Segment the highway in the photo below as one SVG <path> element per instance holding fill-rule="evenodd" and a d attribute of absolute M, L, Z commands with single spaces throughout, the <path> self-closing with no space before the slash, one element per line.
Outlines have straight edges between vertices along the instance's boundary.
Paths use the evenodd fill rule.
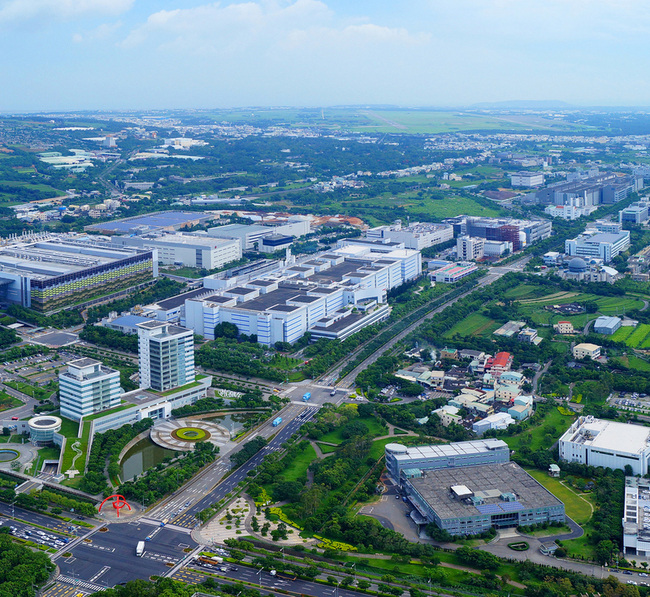
<path fill-rule="evenodd" d="M 530 257 L 526 257 L 509 264 L 511 265 L 491 268 L 488 274 L 480 279 L 477 285 L 468 291 L 447 301 L 429 313 L 421 319 L 416 321 L 379 348 L 362 362 L 343 378 L 336 383 L 336 387 L 340 388 L 349 389 L 354 386 L 357 375 L 371 365 L 386 351 L 391 349 L 400 341 L 426 321 L 477 290 L 495 282 L 508 273 L 513 272 L 521 272 L 526 263 L 529 261 Z"/>

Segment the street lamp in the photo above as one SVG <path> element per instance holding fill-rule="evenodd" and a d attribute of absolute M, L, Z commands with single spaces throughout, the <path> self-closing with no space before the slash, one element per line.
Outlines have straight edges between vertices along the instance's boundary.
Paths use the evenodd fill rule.
<path fill-rule="evenodd" d="M 261 590 L 262 585 L 261 584 L 261 574 L 264 569 L 265 568 L 260 568 L 258 572 L 258 577 L 259 581 L 258 583 Z"/>

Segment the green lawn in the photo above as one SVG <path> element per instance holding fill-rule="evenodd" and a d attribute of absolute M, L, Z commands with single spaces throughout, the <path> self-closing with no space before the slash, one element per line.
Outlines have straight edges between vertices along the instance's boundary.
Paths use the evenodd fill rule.
<path fill-rule="evenodd" d="M 34 386 L 25 382 L 7 381 L 4 385 L 21 392 L 38 400 L 48 399 L 52 394 L 54 390 Z"/>
<path fill-rule="evenodd" d="M 399 443 L 399 440 L 396 440 L 395 437 L 390 437 L 379 440 L 373 441 L 372 446 L 370 450 L 369 456 L 375 459 L 379 459 L 385 452 L 384 448 L 386 444 L 393 442 Z"/>
<path fill-rule="evenodd" d="M 63 419 L 64 423 L 68 423 L 65 430 L 69 433 L 64 432 L 64 427 L 62 424 L 62 432 L 67 438 L 65 450 L 62 459 L 61 471 L 64 473 L 72 467 L 72 463 L 77 453 L 71 448 L 78 440 L 80 444 L 79 448 L 82 453 L 77 459 L 75 463 L 75 467 L 82 475 L 85 470 L 86 455 L 90 433 L 91 422 L 84 422 L 84 426 L 81 438 L 77 438 L 77 433 L 73 432 L 76 426 L 78 432 L 78 423 Z M 67 480 L 64 484 L 70 484 Z"/>
<path fill-rule="evenodd" d="M 546 472 L 534 469 L 527 469 L 527 472 L 549 491 L 564 503 L 566 514 L 576 522 L 582 525 L 588 522 L 592 515 L 592 510 L 590 506 L 590 500 L 578 495 L 571 489 L 560 483 L 560 479 L 550 477 Z"/>
<path fill-rule="evenodd" d="M 282 475 L 286 481 L 294 481 L 306 478 L 308 466 L 316 459 L 316 452 L 310 444 L 303 452 L 296 457 L 288 468 L 283 471 Z"/>
<path fill-rule="evenodd" d="M 534 285 L 522 284 L 509 289 L 504 293 L 503 298 L 510 299 L 525 299 L 540 298 L 548 295 L 551 291 L 543 287 L 539 287 Z"/>
<path fill-rule="evenodd" d="M 110 409 L 85 417 L 84 416 L 84 420 L 89 422 L 103 417 L 107 415 L 116 413 L 129 408 L 131 408 L 135 405 L 128 403 L 127 404 L 123 404 L 117 407 Z"/>
<path fill-rule="evenodd" d="M 335 446 L 331 446 L 320 442 L 316 442 L 323 453 L 326 454 L 334 452 L 339 448 Z"/>
<path fill-rule="evenodd" d="M 5 392 L 0 391 L 0 412 L 18 407 L 23 406 L 23 402 L 11 396 Z"/>
<path fill-rule="evenodd" d="M 374 437 L 385 435 L 388 433 L 388 429 L 381 424 L 378 420 L 372 417 L 366 417 L 357 419 L 365 424 L 368 428 L 370 434 Z M 344 440 L 341 434 L 342 428 L 338 428 L 328 433 L 317 439 L 323 442 L 338 444 L 341 444 Z"/>
<path fill-rule="evenodd" d="M 546 416 L 540 425 L 528 429 L 517 435 L 503 438 L 509 446 L 511 450 L 517 450 L 524 445 L 529 447 L 534 451 L 542 449 L 548 449 L 553 441 L 557 440 L 568 428 L 574 419 L 574 416 L 563 415 L 554 407 Z M 547 430 L 550 430 L 551 442 L 546 438 Z M 529 442 L 528 436 L 532 436 Z"/>
<path fill-rule="evenodd" d="M 500 327 L 500 324 L 480 313 L 473 313 L 453 326 L 448 332 L 443 335 L 446 337 L 452 337 L 457 333 L 463 336 L 473 335 L 471 336 L 487 337 Z"/>

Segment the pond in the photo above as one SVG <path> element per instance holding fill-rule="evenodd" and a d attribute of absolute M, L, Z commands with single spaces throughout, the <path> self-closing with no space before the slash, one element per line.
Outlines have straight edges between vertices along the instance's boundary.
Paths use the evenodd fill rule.
<path fill-rule="evenodd" d="M 256 416 L 254 413 L 243 413 L 241 414 L 230 414 L 206 418 L 206 420 L 220 425 L 231 432 L 231 437 L 236 436 L 238 432 L 244 428 L 244 422 Z"/>
<path fill-rule="evenodd" d="M 127 481 L 162 462 L 167 457 L 174 457 L 175 452 L 161 447 L 152 442 L 149 438 L 144 438 L 131 447 L 122 459 L 121 466 L 121 477 L 122 481 Z"/>

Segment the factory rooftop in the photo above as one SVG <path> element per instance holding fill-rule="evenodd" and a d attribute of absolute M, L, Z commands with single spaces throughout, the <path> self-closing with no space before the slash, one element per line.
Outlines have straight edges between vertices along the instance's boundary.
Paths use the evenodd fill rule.
<path fill-rule="evenodd" d="M 22 275 L 38 280 L 46 280 L 106 265 L 150 252 L 147 250 L 116 247 L 104 242 L 99 242 L 87 236 L 69 235 L 51 235 L 45 234 L 10 240 L 4 239 L 4 243 L 0 248 L 0 272 L 4 272 Z"/>
<path fill-rule="evenodd" d="M 99 231 L 106 234 L 126 234 L 134 232 L 149 232 L 159 230 L 176 230 L 212 220 L 214 216 L 204 212 L 193 212 L 167 211 L 111 221 L 87 226 L 85 229 L 89 231 Z"/>
<path fill-rule="evenodd" d="M 562 436 L 560 440 L 586 445 L 594 449 L 610 450 L 632 454 L 642 454 L 648 447 L 650 436 L 650 428 L 589 417 L 584 417 L 582 425 L 574 425 Z"/>
<path fill-rule="evenodd" d="M 513 511 L 563 505 L 561 502 L 514 462 L 507 462 L 477 466 L 439 469 L 433 472 L 423 471 L 423 477 L 409 479 L 410 484 L 435 511 L 441 519 L 464 518 L 486 514 L 504 514 Z M 475 499 L 459 499 L 461 488 L 469 490 Z M 510 494 L 516 499 L 509 501 L 504 500 L 501 496 Z M 456 492 L 449 490 L 455 486 Z"/>

